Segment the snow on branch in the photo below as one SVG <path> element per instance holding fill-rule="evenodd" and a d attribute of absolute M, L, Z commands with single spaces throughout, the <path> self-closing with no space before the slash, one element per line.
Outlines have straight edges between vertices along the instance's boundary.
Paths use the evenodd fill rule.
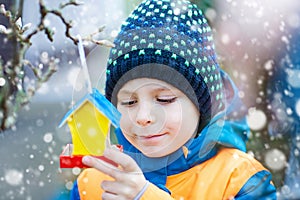
<path fill-rule="evenodd" d="M 0 4 L 0 14 L 4 16 L 7 20 L 9 25 L 7 26 L 0 24 L 0 34 L 4 34 L 7 39 L 8 40 L 12 41 L 12 45 L 15 45 L 16 52 L 15 52 L 13 57 L 6 61 L 3 61 L 0 54 L 0 132 L 15 127 L 15 123 L 17 119 L 18 110 L 23 106 L 29 103 L 31 98 L 33 97 L 35 93 L 57 70 L 58 59 L 54 58 L 50 58 L 49 66 L 45 72 L 38 66 L 36 66 L 29 61 L 25 59 L 25 54 L 32 44 L 32 37 L 42 31 L 47 37 L 49 41 L 53 41 L 54 32 L 51 27 L 48 26 L 45 19 L 49 15 L 53 15 L 59 18 L 64 25 L 66 38 L 70 39 L 76 46 L 78 43 L 78 37 L 71 35 L 72 21 L 68 21 L 62 14 L 62 10 L 70 6 L 79 6 L 84 4 L 75 0 L 69 0 L 68 2 L 60 4 L 59 8 L 55 9 L 48 9 L 43 0 L 39 0 L 39 8 L 40 18 L 36 27 L 31 30 L 32 24 L 30 23 L 23 25 L 21 17 L 13 13 L 9 10 L 7 10 L 4 4 Z M 112 47 L 113 43 L 107 40 L 99 40 L 95 39 L 96 35 L 103 31 L 104 27 L 100 27 L 97 32 L 93 33 L 82 39 L 83 41 L 105 46 Z M 36 80 L 34 86 L 25 88 L 24 84 L 25 72 L 25 67 L 29 68 L 33 73 Z"/>

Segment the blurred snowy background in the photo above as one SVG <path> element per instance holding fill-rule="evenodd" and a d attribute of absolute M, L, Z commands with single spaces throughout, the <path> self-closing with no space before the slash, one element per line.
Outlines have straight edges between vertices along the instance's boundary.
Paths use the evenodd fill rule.
<path fill-rule="evenodd" d="M 42 63 L 46 65 L 52 56 L 59 59 L 58 70 L 49 81 L 42 85 L 32 100 L 30 104 L 23 107 L 19 114 L 16 126 L 0 134 L 0 199 L 6 200 L 11 199 L 37 200 L 44 199 L 67 199 L 68 193 L 71 188 L 74 177 L 81 171 L 78 169 L 59 169 L 59 156 L 63 148 L 66 144 L 71 142 L 70 132 L 66 126 L 60 129 L 57 126 L 65 114 L 70 108 L 71 104 L 80 98 L 84 93 L 83 78 L 77 48 L 70 39 L 66 38 L 64 26 L 58 18 L 52 15 L 48 17 L 46 22 L 55 32 L 53 44 L 48 40 L 42 32 L 33 37 L 31 46 L 26 55 L 27 59 L 34 64 Z M 71 6 L 63 10 L 63 16 L 69 20 L 73 20 L 72 34 L 75 36 L 79 34 L 83 37 L 97 31 L 98 27 L 107 26 L 99 37 L 112 41 L 120 26 L 122 21 L 127 15 L 127 2 L 120 0 L 85 0 L 81 6 Z M 91 78 L 94 87 L 102 90 L 103 84 L 101 84 L 109 50 L 107 47 L 98 47 L 94 45 L 86 47 L 88 65 Z M 33 28 L 39 21 L 39 4 L 38 0 L 25 0 L 23 6 L 23 13 L 22 18 L 23 24 L 32 23 Z M 45 3 L 50 10 L 56 8 L 64 1 L 56 0 L 57 1 L 47 0 Z M 2 49 L 1 55 L 7 53 L 7 49 Z M 11 3 L 1 0 L 0 3 Z M 27 76 L 31 76 L 30 71 Z"/>
<path fill-rule="evenodd" d="M 299 44 L 300 38 L 292 34 L 300 30 L 300 6 L 297 0 L 267 0 L 263 1 L 255 0 L 240 1 L 230 0 L 223 1 L 193 0 L 204 10 L 215 32 L 215 41 L 222 66 L 233 78 L 240 90 L 240 96 L 249 109 L 248 121 L 251 127 L 252 132 L 248 146 L 249 153 L 253 155 L 272 171 L 274 178 L 274 183 L 277 187 L 279 198 L 284 199 L 300 199 L 299 151 L 300 145 L 299 127 L 300 105 L 299 100 L 300 76 L 298 71 L 300 63 L 297 59 L 286 66 L 278 64 L 289 53 L 293 43 Z M 16 126 L 0 134 L 0 199 L 6 200 L 11 199 L 38 200 L 43 199 L 68 199 L 68 193 L 72 186 L 74 178 L 80 173 L 80 169 L 59 169 L 59 155 L 66 144 L 72 141 L 67 127 L 58 129 L 57 125 L 73 103 L 85 93 L 82 74 L 77 49 L 73 42 L 65 37 L 63 24 L 56 17 L 49 17 L 46 22 L 55 29 L 54 43 L 49 42 L 43 34 L 36 35 L 32 41 L 32 45 L 26 54 L 27 59 L 34 63 L 47 63 L 52 56 L 59 58 L 58 70 L 49 81 L 40 88 L 29 105 L 23 107 L 19 114 Z M 73 20 L 72 34 L 84 36 L 96 31 L 100 27 L 107 26 L 100 35 L 103 39 L 113 41 L 122 22 L 141 0 L 85 0 L 81 6 L 68 7 L 63 13 L 66 18 Z M 103 90 L 104 72 L 109 49 L 105 47 L 90 45 L 86 47 L 88 65 L 93 87 Z M 37 24 L 39 19 L 38 0 L 24 0 L 22 19 L 24 24 L 28 23 Z M 45 0 L 46 5 L 50 8 L 56 8 L 63 0 Z M 294 58 L 300 56 L 300 49 L 293 51 Z M 286 172 L 290 175 L 291 182 L 286 181 Z M 284 67 L 290 68 L 289 73 L 285 73 Z M 285 101 L 285 95 L 294 100 Z M 9 1 L 0 0 L 0 2 L 8 5 Z M 7 50 L 1 48 L 1 54 L 5 54 Z M 278 83 L 281 87 L 271 87 Z"/>

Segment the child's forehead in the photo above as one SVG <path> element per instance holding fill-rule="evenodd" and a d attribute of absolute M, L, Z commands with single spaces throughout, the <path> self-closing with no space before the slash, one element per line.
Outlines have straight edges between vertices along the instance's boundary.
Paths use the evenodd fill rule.
<path fill-rule="evenodd" d="M 159 92 L 168 91 L 179 91 L 177 88 L 166 82 L 161 80 L 150 78 L 138 78 L 129 81 L 122 86 L 119 92 L 120 93 L 132 93 L 141 89 L 155 91 Z"/>

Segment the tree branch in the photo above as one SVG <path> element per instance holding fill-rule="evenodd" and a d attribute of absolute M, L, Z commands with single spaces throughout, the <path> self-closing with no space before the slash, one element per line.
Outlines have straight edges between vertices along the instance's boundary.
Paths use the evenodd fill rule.
<path fill-rule="evenodd" d="M 70 0 L 66 3 L 60 5 L 59 9 L 48 9 L 45 5 L 43 0 L 39 0 L 39 6 L 40 18 L 36 27 L 31 32 L 29 28 L 31 24 L 27 24 L 23 26 L 21 17 L 20 16 L 21 11 L 15 15 L 5 8 L 4 4 L 0 5 L 0 14 L 4 15 L 9 20 L 9 26 L 8 28 L 0 24 L 0 34 L 5 34 L 8 39 L 15 41 L 15 45 L 18 51 L 10 61 L 9 59 L 6 63 L 2 63 L 0 58 L 0 78 L 5 79 L 5 84 L 2 88 L 0 85 L 0 132 L 12 127 L 16 120 L 17 115 L 16 111 L 21 107 L 29 103 L 30 99 L 41 86 L 50 79 L 50 78 L 57 70 L 57 62 L 55 58 L 51 59 L 46 72 L 43 72 L 38 66 L 34 66 L 32 63 L 25 59 L 25 53 L 31 45 L 32 37 L 40 32 L 44 32 L 47 37 L 52 42 L 54 33 L 51 28 L 46 25 L 45 21 L 47 16 L 51 14 L 59 18 L 65 28 L 65 36 L 71 40 L 76 46 L 78 42 L 78 38 L 71 34 L 72 22 L 67 20 L 60 11 L 68 6 L 78 6 L 82 4 L 74 0 Z M 83 41 L 87 41 L 98 45 L 102 45 L 110 47 L 114 47 L 114 44 L 107 40 L 99 40 L 95 39 L 96 35 L 104 30 L 104 26 L 98 29 L 97 32 L 93 33 L 82 39 Z M 33 86 L 29 86 L 25 89 L 24 82 L 25 73 L 24 69 L 26 65 L 33 73 L 35 77 L 35 81 Z"/>

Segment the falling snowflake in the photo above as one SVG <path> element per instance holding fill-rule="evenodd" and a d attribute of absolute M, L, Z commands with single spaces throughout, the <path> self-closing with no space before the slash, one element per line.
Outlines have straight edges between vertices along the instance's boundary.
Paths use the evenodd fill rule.
<path fill-rule="evenodd" d="M 18 170 L 14 169 L 10 169 L 6 171 L 5 174 L 4 178 L 7 183 L 8 184 L 12 186 L 18 186 L 22 184 L 23 182 L 23 178 L 24 176 L 22 172 Z"/>
<path fill-rule="evenodd" d="M 250 110 L 249 108 L 249 112 L 247 116 L 247 120 L 248 124 L 251 129 L 256 131 L 259 130 L 263 129 L 266 126 L 267 120 L 266 116 L 264 112 L 260 110 L 256 110 L 255 108 L 251 108 Z"/>

